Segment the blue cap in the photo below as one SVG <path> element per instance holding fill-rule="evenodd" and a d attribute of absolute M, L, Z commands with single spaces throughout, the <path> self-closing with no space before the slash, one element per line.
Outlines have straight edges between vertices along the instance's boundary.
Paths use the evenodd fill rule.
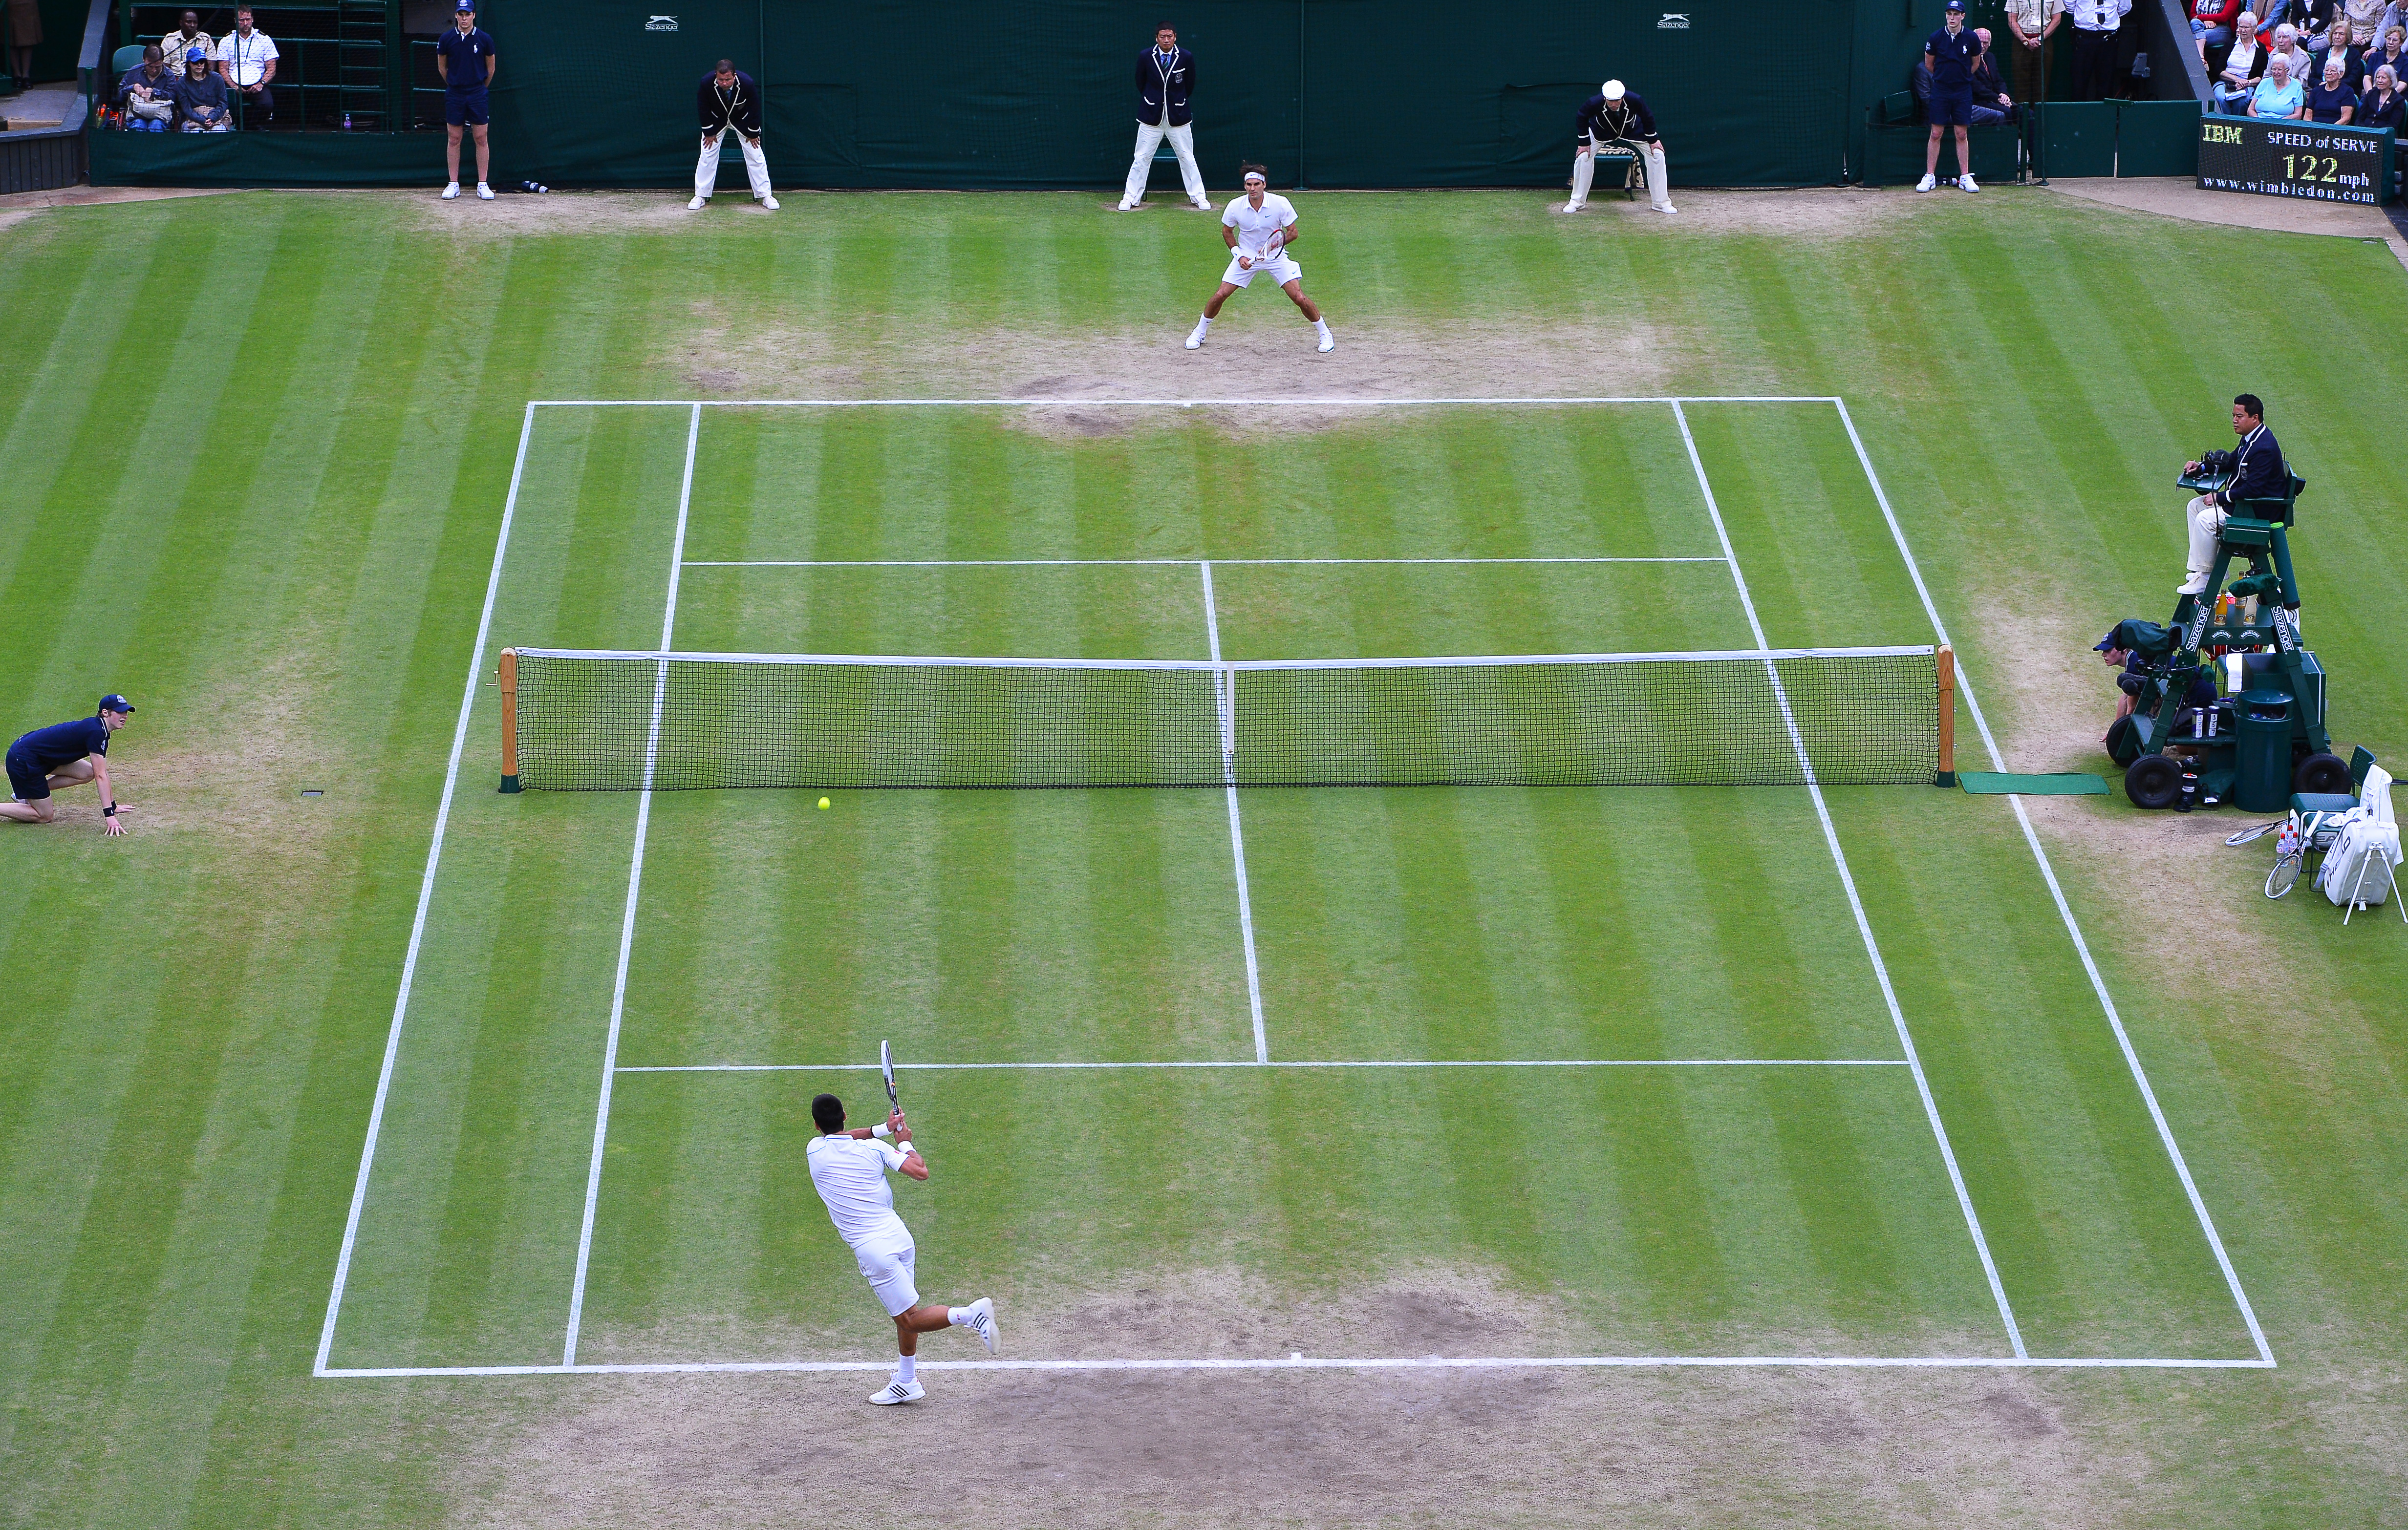
<path fill-rule="evenodd" d="M 2094 645 L 2094 651 L 2104 652 L 2117 648 L 2116 637 L 2116 631 L 2113 630 L 2100 641 Z"/>
<path fill-rule="evenodd" d="M 475 13 L 476 7 L 465 0 L 455 6 L 455 13 Z"/>
<path fill-rule="evenodd" d="M 98 704 L 98 709 L 130 714 L 136 710 L 135 707 L 122 694 L 112 693 L 102 697 Z"/>
<path fill-rule="evenodd" d="M 1943 10 L 1951 12 L 1963 12 L 1968 8 L 1964 0 L 1948 0 Z"/>
<path fill-rule="evenodd" d="M 199 62 L 205 63 L 208 62 L 208 55 L 207 50 L 199 46 L 195 46 L 189 50 L 185 57 L 185 63 Z"/>

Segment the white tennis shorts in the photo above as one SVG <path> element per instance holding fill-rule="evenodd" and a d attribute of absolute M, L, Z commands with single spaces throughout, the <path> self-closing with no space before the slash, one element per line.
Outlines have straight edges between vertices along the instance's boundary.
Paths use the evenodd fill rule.
<path fill-rule="evenodd" d="M 875 1240 L 854 1250 L 858 1266 L 890 1316 L 898 1316 L 921 1304 L 915 1282 L 916 1245 L 907 1235 L 896 1238 Z"/>
<path fill-rule="evenodd" d="M 1223 282 L 1244 289 L 1256 276 L 1268 276 L 1273 279 L 1274 285 L 1283 287 L 1288 281 L 1300 279 L 1300 266 L 1283 253 L 1268 264 L 1258 261 L 1249 269 L 1241 269 L 1234 253 L 1222 279 Z"/>

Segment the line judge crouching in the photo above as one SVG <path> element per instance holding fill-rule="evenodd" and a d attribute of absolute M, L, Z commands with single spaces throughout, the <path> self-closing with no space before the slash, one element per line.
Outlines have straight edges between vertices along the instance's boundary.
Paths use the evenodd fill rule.
<path fill-rule="evenodd" d="M 1670 201 L 1665 153 L 1653 115 L 1641 95 L 1627 91 L 1620 80 L 1605 80 L 1598 94 L 1587 98 L 1575 117 L 1576 141 L 1571 196 L 1560 210 L 1570 214 L 1584 210 L 1592 187 L 1597 153 L 1617 144 L 1638 154 L 1643 166 L 1653 209 L 1670 215 L 1677 210 Z"/>
<path fill-rule="evenodd" d="M 696 99 L 702 142 L 689 210 L 701 210 L 714 193 L 720 163 L 723 133 L 736 132 L 754 199 L 767 210 L 778 210 L 761 142 L 762 123 L 760 90 L 752 78 L 735 67 L 731 60 L 724 59 L 698 84 Z"/>

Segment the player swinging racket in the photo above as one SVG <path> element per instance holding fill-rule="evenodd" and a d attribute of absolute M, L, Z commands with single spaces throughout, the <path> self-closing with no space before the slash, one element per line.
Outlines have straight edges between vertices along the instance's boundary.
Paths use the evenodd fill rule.
<path fill-rule="evenodd" d="M 812 1100 L 812 1117 L 823 1135 L 810 1140 L 806 1151 L 810 1177 L 839 1234 L 855 1253 L 857 1265 L 895 1323 L 900 1357 L 891 1384 L 867 1399 L 875 1405 L 910 1403 L 925 1395 L 915 1376 L 918 1335 L 952 1325 L 968 1328 L 995 1354 L 1000 1341 L 992 1299 L 982 1297 L 966 1306 L 922 1305 L 915 1282 L 916 1248 L 910 1232 L 894 1209 L 892 1187 L 884 1176 L 890 1168 L 923 1182 L 929 1177 L 929 1166 L 910 1139 L 910 1127 L 897 1108 L 882 1126 L 846 1131 L 844 1107 L 835 1095 L 821 1094 Z M 878 1139 L 891 1133 L 894 1143 Z"/>
<path fill-rule="evenodd" d="M 103 833 L 115 836 L 125 832 L 105 759 L 111 735 L 127 722 L 135 708 L 122 695 L 112 694 L 100 699 L 96 715 L 36 730 L 17 738 L 6 752 L 5 764 L 13 797 L 0 807 L 0 817 L 29 823 L 53 822 L 56 813 L 50 799 L 53 790 L 90 781 L 96 783 L 103 807 Z"/>
<path fill-rule="evenodd" d="M 1326 352 L 1334 349 L 1334 338 L 1319 309 L 1302 292 L 1300 267 L 1284 252 L 1297 238 L 1296 211 L 1286 198 L 1268 193 L 1265 167 L 1249 164 L 1243 167 L 1244 195 L 1229 203 L 1222 217 L 1225 243 L 1233 254 L 1220 284 L 1185 343 L 1186 350 L 1200 350 L 1208 331 L 1228 296 L 1250 284 L 1255 275 L 1268 272 L 1314 326 L 1318 336 L 1318 351 Z"/>
<path fill-rule="evenodd" d="M 1592 185 L 1598 150 L 1618 144 L 1638 154 L 1644 168 L 1653 209 L 1669 215 L 1678 210 L 1670 203 L 1665 155 L 1652 113 L 1641 96 L 1627 91 L 1621 80 L 1605 80 L 1599 94 L 1585 101 L 1575 118 L 1576 148 L 1571 199 L 1559 210 L 1572 214 L 1584 210 Z"/>

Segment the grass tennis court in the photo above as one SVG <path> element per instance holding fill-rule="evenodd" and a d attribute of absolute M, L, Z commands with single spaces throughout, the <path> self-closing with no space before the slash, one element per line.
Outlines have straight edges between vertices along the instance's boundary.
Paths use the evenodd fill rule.
<path fill-rule="evenodd" d="M 557 223 L 472 233 L 381 197 L 247 195 L 63 211 L 0 231 L 10 426 L 0 439 L 0 694 L 22 729 L 120 688 L 143 707 L 119 754 L 136 832 L 104 842 L 86 797 L 56 830 L 0 834 L 0 1522 L 31 1524 L 772 1523 L 840 1491 L 934 1523 L 2388 1523 L 2400 1493 L 2399 931 L 2260 898 L 2235 815 L 2136 815 L 2120 797 L 2039 800 L 2017 804 L 1921 787 L 1777 787 L 1267 789 L 1225 791 L 845 792 L 495 793 L 500 647 L 659 648 L 698 651 L 1187 660 L 1252 660 L 1933 644 L 1914 560 L 2010 770 L 2105 770 L 2100 630 L 2166 606 L 2180 555 L 2172 473 L 2242 385 L 2266 395 L 2313 491 L 2298 540 L 2307 633 L 2335 676 L 2336 735 L 2396 756 L 2408 676 L 2385 636 L 2400 568 L 2386 431 L 2399 401 L 2374 328 L 2403 278 L 2384 250 L 2143 220 L 2010 190 L 1943 205 L 1865 196 L 1865 228 L 1808 227 L 1703 194 L 1680 243 L 1488 195 L 1326 197 L 1313 282 L 1342 343 L 1317 371 L 1301 325 L 1236 302 L 1199 359 L 1175 355 L 1194 281 L 1171 215 L 1103 225 L 1082 197 L 795 197 L 780 224 L 727 220 L 688 238 L 563 197 Z M 899 1194 L 931 1300 L 996 1296 L 1010 1360 L 1085 1368 L 977 1370 L 960 1336 L 932 1336 L 924 1411 L 862 1407 L 892 1339 L 800 1169 L 815 1090 L 868 1108 L 886 1037 L 937 1177 Z M 2215 331 L 2085 278 L 2276 261 L 2303 273 L 2296 313 Z M 2068 928 L 2071 916 L 2232 1265 L 2229 1281 Z M 1733 395 L 1803 402 L 1375 406 L 1377 398 Z M 743 407 L 740 399 L 1023 398 L 1009 407 Z M 1277 407 L 1096 403 L 1281 394 Z M 1959 766 L 1992 765 L 1960 704 Z"/>

